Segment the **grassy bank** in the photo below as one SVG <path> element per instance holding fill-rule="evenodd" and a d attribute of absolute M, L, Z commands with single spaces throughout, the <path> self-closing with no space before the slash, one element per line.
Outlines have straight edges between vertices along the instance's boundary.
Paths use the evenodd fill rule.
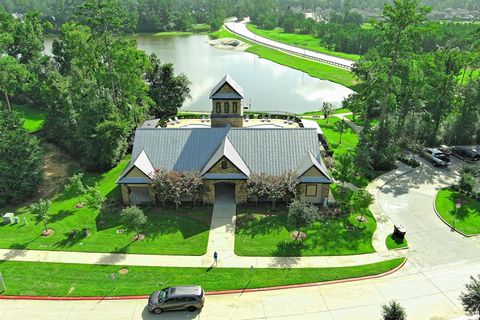
<path fill-rule="evenodd" d="M 4 261 L 0 262 L 0 266 L 7 289 L 2 295 L 72 296 L 108 296 L 131 295 L 145 295 L 164 287 L 185 284 L 196 284 L 204 287 L 206 291 L 253 288 L 326 281 L 359 277 L 384 273 L 397 267 L 403 262 L 403 257 L 382 262 L 352 267 L 291 269 L 287 268 L 267 269 L 215 268 L 208 271 L 204 268 L 143 267 L 137 267 L 129 266 L 127 274 L 119 274 L 120 266 L 43 263 Z M 112 280 L 112 274 L 115 274 L 115 280 Z"/>
<path fill-rule="evenodd" d="M 357 82 L 352 73 L 347 70 L 320 63 L 315 61 L 305 59 L 287 54 L 280 51 L 252 43 L 222 28 L 220 31 L 210 33 L 211 36 L 219 38 L 235 38 L 250 44 L 251 46 L 245 51 L 258 55 L 259 57 L 267 59 L 277 63 L 306 73 L 313 77 L 331 81 L 353 89 Z"/>
<path fill-rule="evenodd" d="M 358 61 L 361 56 L 356 54 L 352 54 L 340 52 L 332 51 L 320 45 L 320 40 L 312 35 L 308 34 L 285 33 L 282 29 L 278 28 L 271 30 L 267 30 L 258 28 L 254 25 L 248 23 L 247 27 L 250 31 L 263 37 L 276 41 L 301 48 L 326 54 L 337 57 L 354 61 Z"/>

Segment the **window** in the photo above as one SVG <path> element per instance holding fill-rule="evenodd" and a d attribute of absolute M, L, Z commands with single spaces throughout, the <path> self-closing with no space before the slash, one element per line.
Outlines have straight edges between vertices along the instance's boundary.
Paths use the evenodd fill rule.
<path fill-rule="evenodd" d="M 309 197 L 315 197 L 317 194 L 317 185 L 307 185 L 306 188 L 306 196 Z"/>
<path fill-rule="evenodd" d="M 229 102 L 225 102 L 224 105 L 224 113 L 229 113 Z"/>
<path fill-rule="evenodd" d="M 221 163 L 221 168 L 224 170 L 228 168 L 228 162 L 225 160 L 224 159 Z"/>
<path fill-rule="evenodd" d="M 216 102 L 215 105 L 216 109 L 216 113 L 221 113 L 221 104 L 220 102 Z"/>
<path fill-rule="evenodd" d="M 232 102 L 232 111 L 233 113 L 237 113 L 238 111 L 238 107 L 237 102 Z"/>

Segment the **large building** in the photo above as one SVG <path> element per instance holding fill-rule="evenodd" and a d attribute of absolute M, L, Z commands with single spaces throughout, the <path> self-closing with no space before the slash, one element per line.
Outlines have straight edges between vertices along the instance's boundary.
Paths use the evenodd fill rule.
<path fill-rule="evenodd" d="M 203 180 L 203 202 L 213 205 L 218 188 L 228 186 L 234 191 L 236 203 L 246 203 L 248 199 L 246 184 L 249 178 L 253 173 L 278 176 L 293 172 L 299 183 L 296 197 L 314 203 L 324 203 L 329 194 L 329 185 L 332 181 L 321 157 L 317 128 L 267 126 L 245 127 L 242 104 L 243 90 L 228 74 L 213 89 L 210 96 L 212 100 L 211 123 L 208 127 L 194 127 L 190 126 L 171 128 L 143 126 L 136 131 L 131 161 L 116 183 L 121 184 L 123 201 L 127 204 L 136 203 L 154 202 L 155 198 L 151 182 L 156 170 L 181 171 L 199 171 Z"/>

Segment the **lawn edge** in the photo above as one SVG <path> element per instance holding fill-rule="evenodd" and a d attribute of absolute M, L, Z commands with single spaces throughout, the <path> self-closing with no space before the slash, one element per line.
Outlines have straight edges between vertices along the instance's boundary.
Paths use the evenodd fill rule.
<path fill-rule="evenodd" d="M 382 273 L 365 276 L 319 282 L 308 283 L 277 286 L 246 289 L 239 289 L 215 291 L 211 291 L 204 293 L 207 295 L 224 295 L 238 293 L 249 293 L 278 290 L 310 287 L 328 285 L 346 283 L 381 278 L 392 274 L 398 271 L 406 264 L 408 257 L 404 257 L 402 263 L 392 269 Z M 23 295 L 4 296 L 0 295 L 0 300 L 27 300 L 50 301 L 86 301 L 119 300 L 147 299 L 150 295 L 122 296 L 90 296 L 68 297 L 35 296 L 21 296 Z"/>
<path fill-rule="evenodd" d="M 448 223 L 441 215 L 438 211 L 436 206 L 436 202 L 438 195 L 439 192 L 444 189 L 450 188 L 453 186 L 447 186 L 449 187 L 440 188 L 442 189 L 438 190 L 436 194 L 433 202 L 433 206 L 435 213 L 440 219 L 440 220 L 450 228 L 450 231 L 459 233 L 460 234 L 465 237 L 469 238 L 470 237 L 479 236 L 480 234 L 480 233 L 472 234 L 467 234 L 457 228 L 453 228 L 453 226 Z"/>

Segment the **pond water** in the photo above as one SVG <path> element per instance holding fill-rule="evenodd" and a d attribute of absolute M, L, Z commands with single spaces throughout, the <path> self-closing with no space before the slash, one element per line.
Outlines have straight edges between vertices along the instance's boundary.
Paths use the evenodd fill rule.
<path fill-rule="evenodd" d="M 186 111 L 210 111 L 211 107 L 209 96 L 210 91 L 223 76 L 228 73 L 244 88 L 245 92 L 244 106 L 250 104 L 250 111 L 274 111 L 300 113 L 319 110 L 323 101 L 330 101 L 337 107 L 341 107 L 341 101 L 352 92 L 350 89 L 335 83 L 311 77 L 303 72 L 280 65 L 247 52 L 216 49 L 208 44 L 210 38 L 205 35 L 174 36 L 162 37 L 150 35 L 137 35 L 136 38 L 139 48 L 150 54 L 154 53 L 164 62 L 170 62 L 174 64 L 175 71 L 185 73 L 191 82 L 191 100 L 187 100 L 181 110 Z M 46 39 L 45 48 L 46 53 L 51 52 L 52 39 Z"/>

